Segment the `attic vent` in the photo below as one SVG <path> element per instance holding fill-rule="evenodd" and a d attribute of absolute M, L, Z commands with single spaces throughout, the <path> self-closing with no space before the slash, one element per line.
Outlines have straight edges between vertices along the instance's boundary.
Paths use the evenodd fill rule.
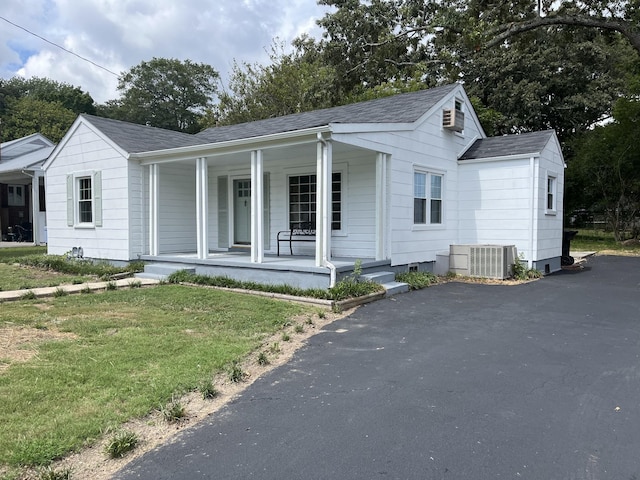
<path fill-rule="evenodd" d="M 464 112 L 457 109 L 444 109 L 443 112 L 443 128 L 449 130 L 457 132 L 462 132 L 464 129 Z"/>
<path fill-rule="evenodd" d="M 503 279 L 510 277 L 511 272 L 511 268 L 517 257 L 516 246 L 489 245 L 450 245 L 450 270 L 454 273 L 467 276 Z"/>

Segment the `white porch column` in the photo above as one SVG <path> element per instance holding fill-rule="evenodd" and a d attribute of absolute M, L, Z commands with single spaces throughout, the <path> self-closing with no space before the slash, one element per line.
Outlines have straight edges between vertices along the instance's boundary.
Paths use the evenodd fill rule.
<path fill-rule="evenodd" d="M 31 212 L 32 238 L 35 245 L 37 245 L 41 242 L 40 235 L 40 227 L 41 229 L 40 221 L 39 208 L 40 200 L 39 179 L 41 175 L 38 171 L 34 171 L 34 175 L 31 178 L 31 206 L 32 214 Z"/>
<path fill-rule="evenodd" d="M 383 153 L 377 153 L 376 160 L 376 190 L 375 205 L 376 209 L 375 216 L 375 260 L 384 260 L 386 256 L 387 220 L 387 173 L 388 155 Z"/>
<path fill-rule="evenodd" d="M 262 150 L 255 150 L 251 152 L 251 263 L 262 263 L 264 259 L 264 183 L 263 154 Z"/>
<path fill-rule="evenodd" d="M 149 255 L 153 256 L 157 256 L 159 252 L 158 227 L 159 177 L 159 167 L 156 163 L 149 165 L 149 248 Z"/>
<path fill-rule="evenodd" d="M 196 230 L 197 234 L 197 253 L 198 259 L 206 259 L 209 253 L 208 236 L 208 203 L 209 199 L 208 188 L 208 163 L 206 158 L 196 158 L 196 222 L 197 226 Z"/>
<path fill-rule="evenodd" d="M 332 211 L 331 207 L 332 185 L 332 146 L 330 141 L 325 140 L 318 133 L 317 156 L 316 197 L 316 266 L 323 266 L 325 262 L 330 260 L 331 242 L 331 215 Z"/>

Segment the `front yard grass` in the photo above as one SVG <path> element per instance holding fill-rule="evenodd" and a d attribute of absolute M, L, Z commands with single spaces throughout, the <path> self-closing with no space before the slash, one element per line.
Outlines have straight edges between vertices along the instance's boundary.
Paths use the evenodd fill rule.
<path fill-rule="evenodd" d="M 104 263 L 70 259 L 63 255 L 46 255 L 46 247 L 30 247 L 0 248 L 0 291 L 31 289 L 41 287 L 50 287 L 65 284 L 79 284 L 100 279 L 108 279 L 112 276 L 123 273 L 128 274 L 142 270 L 142 263 L 134 262 L 126 266 L 118 267 Z"/>
<path fill-rule="evenodd" d="M 0 404 L 2 408 L 0 424 L 0 468 L 43 465 L 95 442 L 103 432 L 116 428 L 128 419 L 141 417 L 167 404 L 174 396 L 193 390 L 258 348 L 265 339 L 290 323 L 292 316 L 317 312 L 317 307 L 309 307 L 261 297 L 176 285 L 161 285 L 155 288 L 109 291 L 100 294 L 68 296 L 49 299 L 4 303 L 0 309 Z M 28 338 L 21 344 L 15 340 Z"/>

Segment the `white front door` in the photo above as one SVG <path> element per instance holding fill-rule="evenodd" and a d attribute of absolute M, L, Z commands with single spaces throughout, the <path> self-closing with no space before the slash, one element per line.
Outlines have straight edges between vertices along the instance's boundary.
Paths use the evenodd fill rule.
<path fill-rule="evenodd" d="M 250 244 L 251 238 L 251 179 L 234 180 L 234 214 L 234 244 L 245 245 Z"/>

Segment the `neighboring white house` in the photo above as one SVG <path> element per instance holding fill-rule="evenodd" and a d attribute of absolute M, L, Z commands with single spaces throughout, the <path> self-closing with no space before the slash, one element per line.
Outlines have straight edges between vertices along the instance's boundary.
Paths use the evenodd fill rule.
<path fill-rule="evenodd" d="M 54 149 L 55 144 L 42 134 L 36 133 L 22 138 L 2 143 L 0 149 L 0 241 L 11 241 L 15 240 L 39 243 L 46 243 L 46 226 L 43 164 Z"/>
<path fill-rule="evenodd" d="M 368 269 L 435 269 L 437 256 L 458 243 L 515 245 L 529 265 L 548 272 L 559 270 L 562 245 L 562 206 L 564 162 L 554 131 L 487 139 L 462 85 L 452 84 L 436 88 L 327 109 L 212 129 L 192 135 L 85 115 L 79 117 L 45 163 L 49 252 L 59 255 L 81 246 L 86 257 L 116 261 L 144 260 L 187 263 L 205 274 L 222 274 L 251 280 L 326 287 L 336 276 L 352 270 L 356 258 Z M 309 235 L 295 238 L 291 257 L 288 243 L 277 244 L 278 233 L 295 227 L 303 221 Z"/>

